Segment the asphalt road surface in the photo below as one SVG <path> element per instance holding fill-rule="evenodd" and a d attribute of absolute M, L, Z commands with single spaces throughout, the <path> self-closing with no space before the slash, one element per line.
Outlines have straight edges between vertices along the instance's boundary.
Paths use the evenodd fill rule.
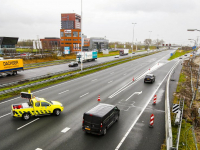
<path fill-rule="evenodd" d="M 79 78 L 42 89 L 35 91 L 31 91 L 38 97 L 43 97 L 48 100 L 56 100 L 61 102 L 65 108 L 59 117 L 51 116 L 32 117 L 29 121 L 24 121 L 19 118 L 14 118 L 10 116 L 11 105 L 28 101 L 19 97 L 15 97 L 0 102 L 0 150 L 7 150 L 11 149 L 20 150 L 67 150 L 65 149 L 74 150 L 109 150 L 140 149 L 142 145 L 144 149 L 160 149 L 160 145 L 163 143 L 165 134 L 164 123 L 164 102 L 163 98 L 167 76 L 173 66 L 181 60 L 177 59 L 171 61 L 167 61 L 173 50 L 168 50 L 113 67 Z M 101 102 L 110 104 L 117 105 L 121 111 L 119 121 L 109 128 L 105 136 L 98 136 L 84 133 L 81 128 L 83 113 L 87 111 L 98 104 L 98 96 L 100 94 Z M 156 81 L 152 84 L 144 83 L 144 75 L 148 73 L 153 73 L 156 77 Z M 148 128 L 150 116 L 153 112 L 155 116 L 154 128 Z M 157 94 L 157 104 L 152 106 L 152 99 L 155 94 Z M 62 131 L 67 128 L 66 132 Z"/>

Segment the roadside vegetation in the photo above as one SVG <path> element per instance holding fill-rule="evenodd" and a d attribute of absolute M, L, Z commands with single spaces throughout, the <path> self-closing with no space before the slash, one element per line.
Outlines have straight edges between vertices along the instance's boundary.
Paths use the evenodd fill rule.
<path fill-rule="evenodd" d="M 194 51 L 192 50 L 175 50 L 177 51 L 173 54 L 172 52 L 172 56 L 167 60 L 172 60 L 181 56 L 185 55 L 186 54 L 190 55 L 190 52 Z"/>
<path fill-rule="evenodd" d="M 200 57 L 198 57 L 194 60 L 199 59 L 198 63 L 193 63 L 192 61 L 186 60 L 182 63 L 183 66 L 180 75 L 176 91 L 173 95 L 174 96 L 173 103 L 174 104 L 179 104 L 180 100 L 180 99 L 184 99 L 183 118 L 183 120 L 181 126 L 181 131 L 179 143 L 179 150 L 194 149 L 196 149 L 195 143 L 197 143 L 197 146 L 199 150 L 200 148 L 200 118 L 198 112 L 198 110 L 200 106 L 200 95 L 197 89 L 196 90 L 196 85 L 199 65 L 200 63 Z M 173 140 L 173 145 L 175 148 L 177 138 L 178 126 L 179 125 L 175 125 L 175 123 L 176 113 L 171 112 L 171 117 Z M 196 91 L 197 95 L 192 104 L 190 109 L 190 105 L 192 101 L 193 96 L 191 84 L 191 80 L 193 81 L 194 91 Z M 161 148 L 163 150 L 167 148 L 164 146 Z M 191 69 L 192 71 L 192 78 L 191 75 Z M 192 69 L 189 67 L 192 66 Z"/>

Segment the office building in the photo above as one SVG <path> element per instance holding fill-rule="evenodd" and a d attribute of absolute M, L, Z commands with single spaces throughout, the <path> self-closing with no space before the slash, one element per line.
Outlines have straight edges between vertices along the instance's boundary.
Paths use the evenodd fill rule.
<path fill-rule="evenodd" d="M 81 16 L 77 14 L 73 13 L 62 13 L 61 16 L 61 22 L 60 37 L 61 41 L 60 46 L 64 48 L 64 51 L 67 50 L 71 53 L 76 53 L 80 51 L 81 51 Z"/>

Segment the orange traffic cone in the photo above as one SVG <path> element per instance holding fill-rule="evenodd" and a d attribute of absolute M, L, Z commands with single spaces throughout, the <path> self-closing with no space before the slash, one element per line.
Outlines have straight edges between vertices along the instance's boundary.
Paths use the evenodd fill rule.
<path fill-rule="evenodd" d="M 134 78 L 133 76 L 133 80 L 134 82 Z"/>
<path fill-rule="evenodd" d="M 100 101 L 100 94 L 98 97 L 98 101 Z"/>

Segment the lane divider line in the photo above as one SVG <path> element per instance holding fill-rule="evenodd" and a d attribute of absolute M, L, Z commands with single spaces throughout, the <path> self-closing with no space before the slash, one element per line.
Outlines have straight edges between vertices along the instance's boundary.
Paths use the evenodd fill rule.
<path fill-rule="evenodd" d="M 34 149 L 37 150 L 43 150 L 40 148 L 36 148 L 38 149 Z"/>
<path fill-rule="evenodd" d="M 80 98 L 88 94 L 90 93 L 85 93 L 84 95 L 80 96 Z"/>
<path fill-rule="evenodd" d="M 57 94 L 62 94 L 69 91 L 70 90 L 65 90 L 67 91 L 64 91 L 60 93 Z"/>
<path fill-rule="evenodd" d="M 19 130 L 24 127 L 38 120 L 39 119 L 41 118 L 36 118 L 36 119 L 22 126 L 16 129 Z"/>
<path fill-rule="evenodd" d="M 93 81 L 92 79 L 92 82 L 97 80 L 98 79 L 94 79 Z"/>
<path fill-rule="evenodd" d="M 71 129 L 68 127 L 66 127 L 66 128 L 61 131 L 61 132 L 65 133 Z"/>
<path fill-rule="evenodd" d="M 0 118 L 2 118 L 6 116 L 11 114 L 12 113 L 7 113 L 9 114 L 6 114 L 2 116 L 0 116 Z"/>
<path fill-rule="evenodd" d="M 112 82 L 114 81 L 109 81 L 108 84 Z"/>

